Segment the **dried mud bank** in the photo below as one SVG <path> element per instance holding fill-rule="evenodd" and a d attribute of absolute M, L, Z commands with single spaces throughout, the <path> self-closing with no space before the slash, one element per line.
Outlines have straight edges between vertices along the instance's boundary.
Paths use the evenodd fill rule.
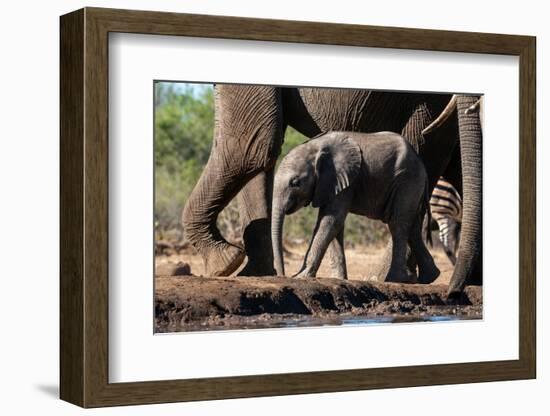
<path fill-rule="evenodd" d="M 389 322 L 434 320 L 438 317 L 456 319 L 477 319 L 482 317 L 482 296 L 481 287 L 467 287 L 462 298 L 450 305 L 446 301 L 446 285 L 415 285 L 367 282 L 354 280 L 344 281 L 333 279 L 303 279 L 242 277 L 238 278 L 209 278 L 192 276 L 170 277 L 159 276 L 155 280 L 155 306 L 156 332 L 193 331 L 198 330 L 308 326 L 371 322 Z"/>

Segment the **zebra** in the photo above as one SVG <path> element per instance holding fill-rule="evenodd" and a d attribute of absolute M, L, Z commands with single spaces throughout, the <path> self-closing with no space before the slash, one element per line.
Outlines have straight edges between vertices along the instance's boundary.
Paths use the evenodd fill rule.
<path fill-rule="evenodd" d="M 439 230 L 439 237 L 447 256 L 453 265 L 456 265 L 457 252 L 459 243 L 462 218 L 462 199 L 456 188 L 442 177 L 440 177 L 433 190 L 430 200 L 430 208 L 433 220 L 437 223 Z"/>

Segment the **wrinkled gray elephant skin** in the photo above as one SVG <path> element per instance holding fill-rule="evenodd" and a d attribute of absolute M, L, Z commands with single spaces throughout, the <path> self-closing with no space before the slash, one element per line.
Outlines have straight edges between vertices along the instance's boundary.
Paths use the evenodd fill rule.
<path fill-rule="evenodd" d="M 390 131 L 370 134 L 358 133 L 330 132 L 295 148 L 282 160 L 275 176 L 272 223 L 272 237 L 275 266 L 278 275 L 285 275 L 282 247 L 282 233 L 284 217 L 311 203 L 313 207 L 319 208 L 317 223 L 301 269 L 295 276 L 300 277 L 315 277 L 325 253 L 329 248 L 333 277 L 347 279 L 343 238 L 345 218 L 349 212 L 383 221 L 388 224 L 392 239 L 392 260 L 387 274 L 379 278 L 385 281 L 412 283 L 429 283 L 436 279 L 439 272 L 421 237 L 423 219 L 429 203 L 428 177 L 421 159 L 403 137 Z M 419 279 L 406 268 L 407 245 L 409 245 L 418 263 Z"/>
<path fill-rule="evenodd" d="M 456 290 L 460 291 L 464 284 L 477 276 L 475 271 L 481 255 L 481 230 L 480 226 L 481 192 L 479 174 L 481 170 L 481 133 L 478 111 L 460 112 L 457 108 L 469 109 L 477 102 L 478 97 L 460 96 L 449 106 L 452 96 L 447 94 L 405 93 L 347 89 L 315 88 L 288 88 L 261 86 L 215 85 L 215 118 L 214 139 L 210 158 L 183 211 L 182 224 L 187 238 L 204 259 L 206 275 L 227 275 L 235 271 L 247 256 L 247 262 L 240 275 L 274 275 L 270 224 L 274 166 L 280 152 L 286 127 L 291 126 L 309 138 L 328 131 L 346 131 L 365 132 L 390 131 L 403 135 L 423 159 L 431 188 L 440 176 L 454 179 L 453 185 L 464 193 L 464 230 L 460 245 L 460 253 L 453 279 Z M 217 215 L 237 195 L 243 232 L 244 249 L 226 241 L 216 226 Z M 444 113 L 448 114 L 436 128 L 422 132 Z"/>

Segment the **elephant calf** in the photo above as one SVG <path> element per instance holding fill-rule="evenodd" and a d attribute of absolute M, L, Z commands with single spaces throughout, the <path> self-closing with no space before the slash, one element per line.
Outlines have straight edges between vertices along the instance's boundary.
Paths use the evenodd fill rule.
<path fill-rule="evenodd" d="M 421 237 L 423 217 L 429 202 L 427 173 L 420 158 L 402 136 L 389 132 L 372 133 L 330 132 L 294 148 L 281 162 L 275 177 L 272 222 L 272 238 L 275 268 L 278 275 L 284 276 L 284 265 L 282 249 L 282 230 L 285 215 L 291 214 L 310 203 L 319 210 L 316 226 L 301 269 L 295 276 L 300 277 L 315 277 L 325 252 L 329 247 L 334 277 L 347 279 L 343 239 L 344 222 L 348 212 L 380 220 L 388 224 L 392 239 L 392 261 L 384 281 L 429 283 L 437 278 L 439 272 Z M 407 243 L 409 244 L 418 264 L 419 279 L 406 268 Z"/>

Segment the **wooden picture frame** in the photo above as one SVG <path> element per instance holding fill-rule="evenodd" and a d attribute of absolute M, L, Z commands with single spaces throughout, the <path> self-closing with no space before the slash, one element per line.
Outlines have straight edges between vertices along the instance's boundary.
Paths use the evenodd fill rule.
<path fill-rule="evenodd" d="M 535 37 L 335 24 L 93 8 L 86 8 L 62 16 L 60 21 L 61 107 L 61 141 L 60 354 L 60 395 L 63 400 L 85 407 L 91 407 L 327 392 L 536 378 L 536 321 L 535 260 L 536 236 L 535 145 L 536 110 L 535 67 L 536 42 Z M 126 383 L 109 383 L 108 374 L 108 64 L 108 36 L 109 32 L 117 32 L 214 38 L 269 41 L 511 55 L 519 56 L 520 74 L 520 144 L 520 190 L 519 344 L 519 359 L 515 360 L 298 373 Z"/>

